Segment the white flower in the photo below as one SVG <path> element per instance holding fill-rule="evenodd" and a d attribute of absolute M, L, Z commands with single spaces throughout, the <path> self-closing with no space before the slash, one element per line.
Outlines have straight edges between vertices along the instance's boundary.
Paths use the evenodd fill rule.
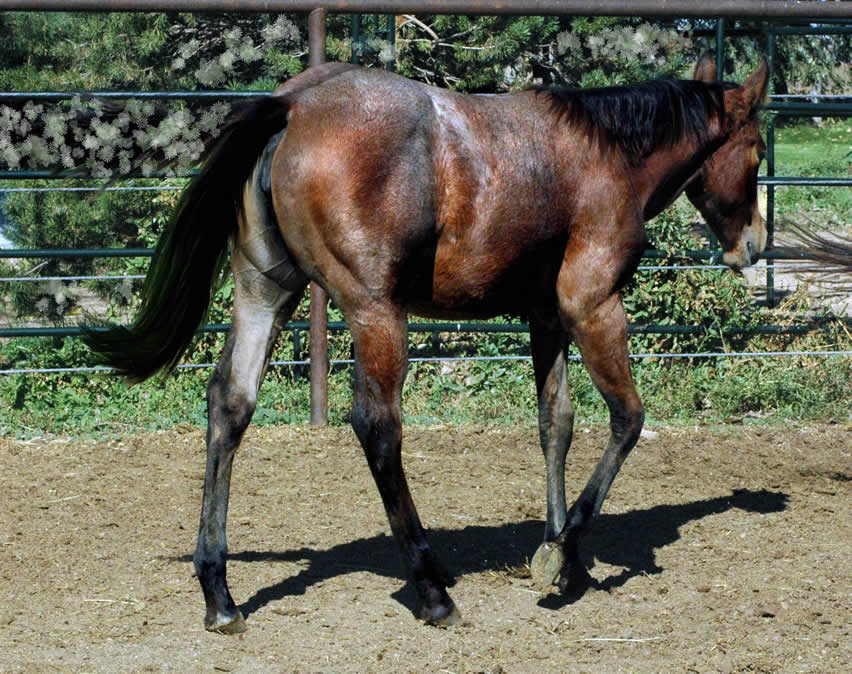
<path fill-rule="evenodd" d="M 187 143 L 187 163 L 190 165 L 194 164 L 196 160 L 200 157 L 204 150 L 204 143 L 200 139 Z"/>
<path fill-rule="evenodd" d="M 182 59 L 188 59 L 198 51 L 200 47 L 200 43 L 197 39 L 193 39 L 188 42 L 180 46 L 178 49 L 179 54 Z"/>
<path fill-rule="evenodd" d="M 198 126 L 204 132 L 211 132 L 220 127 L 231 110 L 231 105 L 225 102 L 217 102 L 204 113 L 199 121 Z"/>
<path fill-rule="evenodd" d="M 32 150 L 33 143 L 31 138 L 27 138 L 18 145 L 16 149 L 22 158 L 27 156 L 31 154 Z"/>
<path fill-rule="evenodd" d="M 567 31 L 562 31 L 557 36 L 557 51 L 561 56 L 567 52 L 579 52 L 581 48 L 581 44 L 579 38 L 575 35 Z"/>
<path fill-rule="evenodd" d="M 131 99 L 125 103 L 125 111 L 137 125 L 142 126 L 146 124 L 150 114 L 149 110 L 141 100 L 137 99 Z"/>
<path fill-rule="evenodd" d="M 54 111 L 47 113 L 44 117 L 44 137 L 51 140 L 58 145 L 64 141 L 66 130 L 66 123 L 65 116 L 61 113 Z"/>
<path fill-rule="evenodd" d="M 100 141 L 109 143 L 117 141 L 120 136 L 120 131 L 117 127 L 110 124 L 101 122 L 98 120 L 93 120 L 92 127 L 94 130 L 96 135 Z"/>
<path fill-rule="evenodd" d="M 108 146 L 104 146 L 99 149 L 96 154 L 97 158 L 107 163 L 111 162 L 115 155 L 115 151 L 113 147 Z"/>
<path fill-rule="evenodd" d="M 238 55 L 241 60 L 247 63 L 251 63 L 261 59 L 263 55 L 260 49 L 256 48 L 253 42 L 249 39 L 238 47 Z"/>
<path fill-rule="evenodd" d="M 37 105 L 32 101 L 28 101 L 24 107 L 23 112 L 27 119 L 34 121 L 37 117 L 43 113 L 44 109 L 42 105 Z"/>
<path fill-rule="evenodd" d="M 382 47 L 378 54 L 379 61 L 383 64 L 388 64 L 396 59 L 396 50 L 393 44 L 387 41 Z"/>
<path fill-rule="evenodd" d="M 100 147 L 100 142 L 97 136 L 93 134 L 87 134 L 82 140 L 82 145 L 85 149 L 90 150 L 94 150 Z"/>
<path fill-rule="evenodd" d="M 196 78 L 202 85 L 211 87 L 221 83 L 227 78 L 221 66 L 216 61 L 208 60 L 201 64 L 194 74 Z"/>
<path fill-rule="evenodd" d="M 4 106 L 0 112 L 0 132 L 12 134 L 13 133 L 18 134 L 18 126 L 21 120 L 21 116 L 18 111 L 8 107 Z"/>
<path fill-rule="evenodd" d="M 227 51 L 222 54 L 218 57 L 218 62 L 224 71 L 232 70 L 237 59 L 237 55 L 233 52 Z"/>
<path fill-rule="evenodd" d="M 9 168 L 13 170 L 19 168 L 21 157 L 17 150 L 14 146 L 10 145 L 2 149 L 0 155 Z"/>
<path fill-rule="evenodd" d="M 55 163 L 55 156 L 51 151 L 47 143 L 44 139 L 38 136 L 30 136 L 30 151 L 32 158 L 31 163 L 38 167 L 49 167 Z"/>
<path fill-rule="evenodd" d="M 101 179 L 106 179 L 111 178 L 113 174 L 112 170 L 106 167 L 103 163 L 99 162 L 95 162 L 93 166 L 90 170 L 93 177 Z"/>
<path fill-rule="evenodd" d="M 47 285 L 47 293 L 53 296 L 57 305 L 63 305 L 66 301 L 66 289 L 63 283 L 55 280 L 50 280 Z"/>
<path fill-rule="evenodd" d="M 228 31 L 223 35 L 226 45 L 230 43 L 235 44 L 239 43 L 242 37 L 242 31 L 240 27 L 236 27 Z"/>
<path fill-rule="evenodd" d="M 147 150 L 151 146 L 151 142 L 149 134 L 139 128 L 133 132 L 133 137 L 136 142 L 137 146 L 142 150 Z"/>
<path fill-rule="evenodd" d="M 286 40 L 291 42 L 298 40 L 299 36 L 298 29 L 295 24 L 283 16 L 279 16 L 274 23 L 263 28 L 261 34 L 265 42 L 272 43 Z"/>
<path fill-rule="evenodd" d="M 119 172 L 123 174 L 129 174 L 132 169 L 132 165 L 130 160 L 131 156 L 129 152 L 124 151 L 119 153 Z"/>

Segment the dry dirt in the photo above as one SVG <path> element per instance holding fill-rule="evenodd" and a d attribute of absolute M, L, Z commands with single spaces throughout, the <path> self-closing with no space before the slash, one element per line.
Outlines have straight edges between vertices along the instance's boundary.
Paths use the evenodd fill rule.
<path fill-rule="evenodd" d="M 403 446 L 413 492 L 436 549 L 458 578 L 452 593 L 466 622 L 449 630 L 424 626 L 413 616 L 413 592 L 401 577 L 384 514 L 361 453 L 349 429 L 272 428 L 250 430 L 237 460 L 229 525 L 231 588 L 249 623 L 249 632 L 232 638 L 203 631 L 203 601 L 191 565 L 203 472 L 203 435 L 194 428 L 100 442 L 63 438 L 0 442 L 0 671 L 396 672 L 849 671 L 851 659 L 852 425 L 799 425 L 771 427 L 659 428 L 641 440 L 615 484 L 602 515 L 584 543 L 585 560 L 599 585 L 574 602 L 532 589 L 526 566 L 542 535 L 544 471 L 534 428 L 475 426 L 409 428 Z M 578 492 L 605 442 L 605 429 L 579 427 L 567 476 L 572 494 Z"/>

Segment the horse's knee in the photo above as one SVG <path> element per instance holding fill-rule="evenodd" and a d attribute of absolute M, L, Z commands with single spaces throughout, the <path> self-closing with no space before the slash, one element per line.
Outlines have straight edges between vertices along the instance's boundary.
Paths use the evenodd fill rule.
<path fill-rule="evenodd" d="M 627 425 L 628 432 L 632 436 L 638 437 L 643 427 L 645 418 L 645 412 L 644 407 L 640 404 L 637 408 L 628 414 Z"/>
<path fill-rule="evenodd" d="M 644 424 L 645 414 L 644 408 L 640 403 L 634 406 L 621 409 L 612 413 L 611 418 L 611 424 L 612 430 L 615 435 L 623 438 L 628 447 L 632 447 L 638 439 Z"/>

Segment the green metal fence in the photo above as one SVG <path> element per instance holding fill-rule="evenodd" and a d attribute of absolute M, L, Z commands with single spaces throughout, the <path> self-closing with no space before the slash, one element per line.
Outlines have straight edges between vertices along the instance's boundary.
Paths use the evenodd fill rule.
<path fill-rule="evenodd" d="M 775 172 L 775 121 L 782 116 L 852 116 L 852 102 L 808 102 L 773 99 L 764 108 L 770 115 L 767 130 L 767 172 L 758 181 L 767 188 L 767 224 L 772 247 L 776 220 L 775 189 L 786 186 L 821 186 L 844 187 L 852 186 L 852 178 L 787 176 L 778 176 Z M 203 92 L 171 91 L 145 92 L 125 91 L 121 92 L 16 92 L 0 93 L 0 104 L 19 103 L 26 101 L 55 102 L 72 98 L 76 95 L 96 96 L 105 99 L 138 99 L 199 101 L 232 100 L 255 96 L 258 92 L 210 91 Z M 828 25 L 780 25 L 766 23 L 758 27 L 738 28 L 719 18 L 715 31 L 718 60 L 721 67 L 725 52 L 725 40 L 733 36 L 761 34 L 765 40 L 770 68 L 774 68 L 776 40 L 786 35 L 852 34 L 852 24 L 847 23 Z M 152 255 L 152 249 L 74 249 L 0 250 L 0 258 L 30 259 L 116 257 L 143 257 Z M 442 323 L 411 323 L 410 332 L 444 333 L 459 332 L 524 332 L 528 328 L 524 324 L 488 323 L 482 322 Z M 728 336 L 746 334 L 802 334 L 824 328 L 819 322 L 810 321 L 795 325 L 767 325 L 748 328 L 732 328 L 722 333 Z M 79 327 L 25 327 L 0 329 L 0 337 L 74 337 L 80 334 Z M 766 282 L 768 303 L 774 303 L 776 298 L 774 268 L 775 261 L 799 259 L 795 252 L 787 250 L 767 250 Z M 701 326 L 631 325 L 631 334 L 705 334 L 707 329 Z M 0 180 L 23 180 L 63 178 L 68 176 L 52 171 L 0 171 Z M 697 260 L 712 265 L 720 256 L 719 250 L 683 251 L 681 257 L 685 260 Z M 296 355 L 301 356 L 302 335 L 309 329 L 308 323 L 292 322 L 285 328 L 292 336 Z M 205 326 L 204 332 L 223 332 L 229 328 L 225 323 Z M 653 354 L 657 357 L 732 355 L 728 354 Z M 648 250 L 645 257 L 649 262 L 665 256 L 660 251 Z M 329 330 L 342 332 L 347 327 L 342 323 L 330 323 Z M 353 26 L 360 30 L 360 22 L 353 20 Z M 305 363 L 298 357 L 291 362 Z"/>

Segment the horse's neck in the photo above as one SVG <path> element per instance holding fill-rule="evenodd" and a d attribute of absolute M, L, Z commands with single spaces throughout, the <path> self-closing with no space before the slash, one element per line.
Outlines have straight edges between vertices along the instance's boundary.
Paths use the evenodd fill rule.
<path fill-rule="evenodd" d="M 656 216 L 676 199 L 696 177 L 703 164 L 724 140 L 721 134 L 711 132 L 705 139 L 685 138 L 675 145 L 657 150 L 647 157 L 631 178 L 638 197 L 643 205 L 643 219 L 648 220 Z"/>

